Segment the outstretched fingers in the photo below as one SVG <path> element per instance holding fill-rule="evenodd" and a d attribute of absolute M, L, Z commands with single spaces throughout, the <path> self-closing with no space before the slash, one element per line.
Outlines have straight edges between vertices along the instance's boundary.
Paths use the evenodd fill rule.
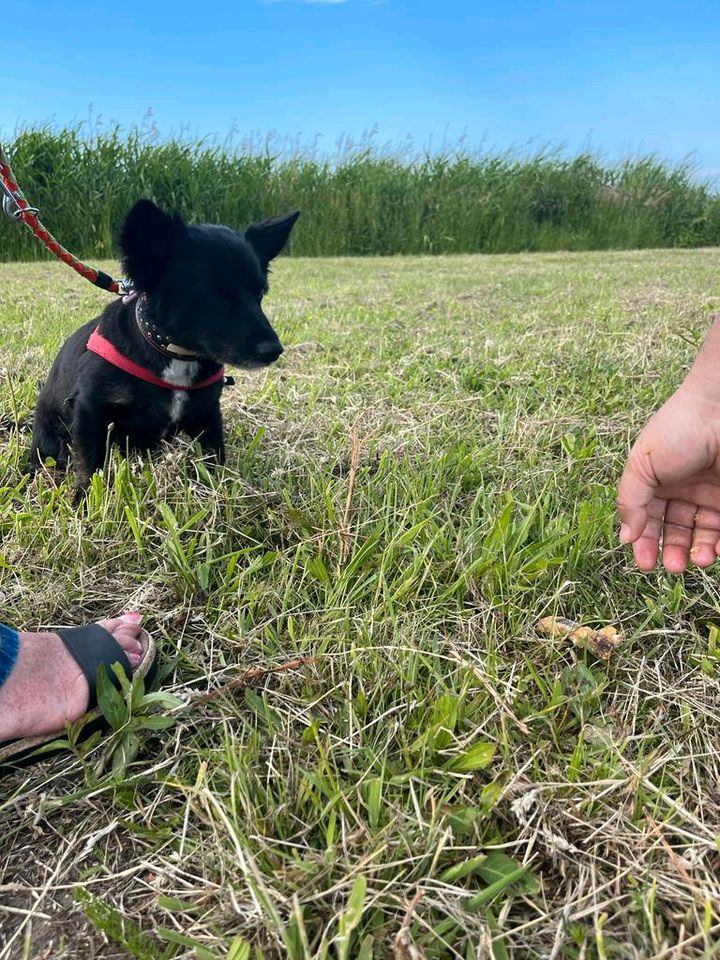
<path fill-rule="evenodd" d="M 644 470 L 640 470 L 633 451 L 631 451 L 618 489 L 617 506 L 621 521 L 620 538 L 621 542 L 635 544 L 645 532 L 651 517 L 648 509 L 656 500 L 657 481 L 646 478 Z"/>
<path fill-rule="evenodd" d="M 660 543 L 663 533 L 663 519 L 666 509 L 666 500 L 658 498 L 654 498 L 645 510 L 645 523 L 639 535 L 631 541 L 636 564 L 641 570 L 646 572 L 652 570 L 656 566 Z"/>
<path fill-rule="evenodd" d="M 663 564 L 669 573 L 682 573 L 687 568 L 696 531 L 696 516 L 698 512 L 697 505 L 686 501 L 678 500 L 669 500 L 665 512 L 662 534 L 662 550 Z"/>
<path fill-rule="evenodd" d="M 663 565 L 668 572 L 675 574 L 683 573 L 691 562 L 700 567 L 706 567 L 712 564 L 720 553 L 720 512 L 709 508 L 699 507 L 694 503 L 678 499 L 668 500 L 657 498 L 648 506 L 646 525 L 638 539 L 633 542 L 633 551 L 636 563 L 641 570 L 648 571 L 654 569 L 661 543 Z"/>
<path fill-rule="evenodd" d="M 697 566 L 704 567 L 711 565 L 717 558 L 717 545 L 720 538 L 720 511 L 702 507 L 696 511 L 695 520 L 695 530 L 690 558 Z"/>

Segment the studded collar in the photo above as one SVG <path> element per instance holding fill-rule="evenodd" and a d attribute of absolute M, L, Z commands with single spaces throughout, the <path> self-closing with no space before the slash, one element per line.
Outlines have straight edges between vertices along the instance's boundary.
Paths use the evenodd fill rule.
<path fill-rule="evenodd" d="M 183 361 L 195 361 L 204 357 L 201 353 L 189 350 L 172 342 L 168 336 L 156 325 L 149 314 L 148 301 L 146 294 L 133 291 L 122 299 L 126 303 L 135 302 L 135 318 L 139 330 L 148 343 L 156 350 L 166 356 Z"/>

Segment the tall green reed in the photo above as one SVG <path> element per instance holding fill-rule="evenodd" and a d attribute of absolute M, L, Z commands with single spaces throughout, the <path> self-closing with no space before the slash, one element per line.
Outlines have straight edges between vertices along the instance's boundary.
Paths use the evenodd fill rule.
<path fill-rule="evenodd" d="M 260 218 L 298 208 L 304 212 L 294 237 L 292 253 L 305 256 L 538 251 L 712 245 L 720 243 L 720 196 L 711 184 L 696 179 L 691 163 L 670 164 L 652 155 L 610 164 L 589 153 L 569 158 L 556 151 L 541 151 L 529 157 L 512 154 L 472 154 L 464 146 L 433 153 L 340 143 L 331 157 L 295 144 L 291 151 L 277 149 L 271 138 L 261 145 L 244 140 L 240 145 L 185 139 L 161 140 L 144 129 L 83 131 L 42 126 L 20 131 L 5 145 L 27 197 L 41 209 L 44 222 L 70 250 L 84 257 L 112 257 L 115 231 L 134 200 L 146 195 L 196 221 L 221 222 L 240 227 Z M 0 223 L 0 260 L 38 259 L 48 255 L 28 231 L 3 219 Z"/>

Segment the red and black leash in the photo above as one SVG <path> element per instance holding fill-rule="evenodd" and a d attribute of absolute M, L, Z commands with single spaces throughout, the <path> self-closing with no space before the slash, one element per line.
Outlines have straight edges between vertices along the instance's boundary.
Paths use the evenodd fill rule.
<path fill-rule="evenodd" d="M 3 196 L 2 209 L 10 219 L 23 221 L 33 233 L 55 256 L 97 287 L 125 297 L 125 302 L 129 302 L 137 296 L 127 281 L 114 279 L 104 272 L 91 267 L 76 258 L 59 243 L 38 219 L 39 210 L 28 203 L 17 182 L 4 149 L 0 142 L 0 186 Z M 166 381 L 121 354 L 114 345 L 101 334 L 99 329 L 95 329 L 89 338 L 87 349 L 101 356 L 110 363 L 135 377 L 167 389 L 187 391 L 201 389 L 221 381 L 226 385 L 234 383 L 233 377 L 226 377 L 224 367 L 220 365 L 216 372 L 203 380 L 190 385 L 182 386 Z M 160 349 L 156 344 L 154 349 Z"/>
<path fill-rule="evenodd" d="M 113 279 L 111 276 L 80 261 L 62 246 L 43 225 L 38 218 L 39 210 L 28 203 L 13 173 L 8 158 L 0 142 L 0 185 L 3 195 L 2 209 L 10 219 L 23 221 L 32 232 L 55 256 L 97 287 L 119 295 L 126 294 L 131 286 L 125 281 Z"/>

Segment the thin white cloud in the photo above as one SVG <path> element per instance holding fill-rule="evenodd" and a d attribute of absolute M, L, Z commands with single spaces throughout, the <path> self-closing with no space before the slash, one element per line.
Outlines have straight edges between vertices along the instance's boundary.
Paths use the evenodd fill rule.
<path fill-rule="evenodd" d="M 349 2 L 349 0 L 264 0 L 265 4 L 294 3 L 297 5 L 318 5 L 322 4 L 327 5 L 337 5 Z"/>

